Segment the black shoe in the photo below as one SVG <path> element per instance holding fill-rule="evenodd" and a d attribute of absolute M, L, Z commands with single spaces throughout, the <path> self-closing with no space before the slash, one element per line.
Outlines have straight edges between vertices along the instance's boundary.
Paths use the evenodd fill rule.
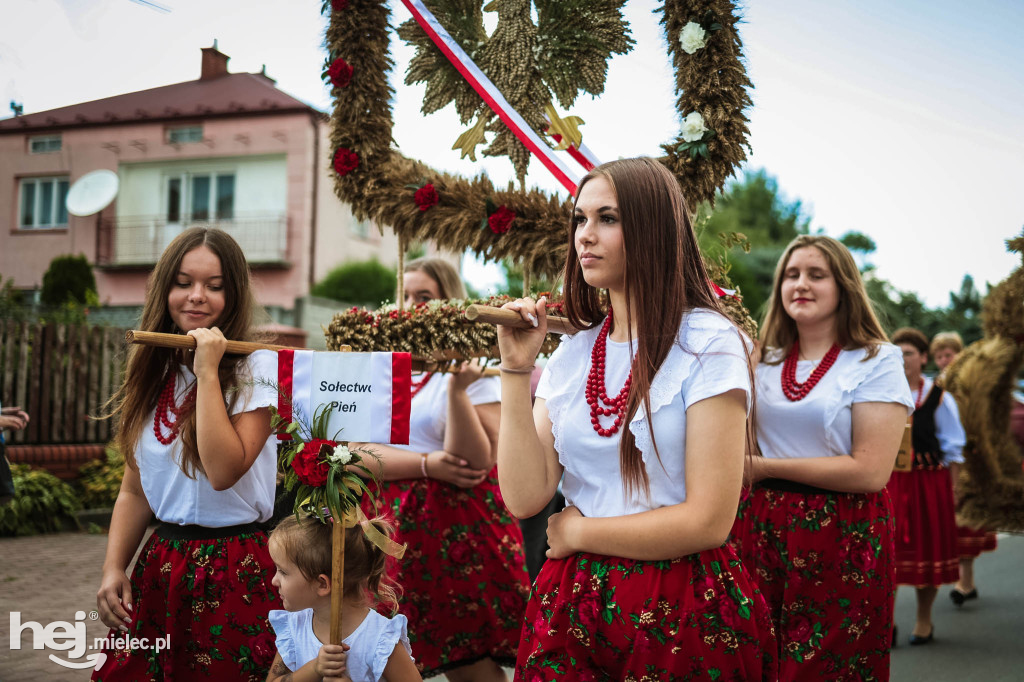
<path fill-rule="evenodd" d="M 920 636 L 912 634 L 909 639 L 910 645 L 915 646 L 928 644 L 933 641 L 934 629 L 933 625 L 931 629 L 927 636 Z"/>
<path fill-rule="evenodd" d="M 958 607 L 962 606 L 965 601 L 976 599 L 978 598 L 977 588 L 973 589 L 969 592 L 965 593 L 954 587 L 950 593 L 950 598 L 954 605 Z"/>

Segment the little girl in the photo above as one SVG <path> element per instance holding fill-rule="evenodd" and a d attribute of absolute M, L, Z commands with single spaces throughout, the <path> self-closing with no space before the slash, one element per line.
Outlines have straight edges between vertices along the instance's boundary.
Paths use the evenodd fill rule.
<path fill-rule="evenodd" d="M 295 515 L 285 518 L 271 534 L 269 548 L 277 570 L 272 582 L 278 589 L 285 610 L 272 610 L 268 616 L 276 634 L 277 653 L 267 682 L 288 679 L 293 682 L 345 679 L 354 682 L 401 682 L 422 680 L 412 659 L 405 615 L 388 618 L 371 609 L 371 596 L 397 613 L 396 586 L 388 580 L 385 568 L 387 556 L 368 540 L 359 525 L 346 530 L 342 645 L 322 644 L 329 640 L 331 608 L 332 526 L 309 516 L 300 521 Z M 391 536 L 394 530 L 380 518 L 369 522 L 385 535 Z"/>

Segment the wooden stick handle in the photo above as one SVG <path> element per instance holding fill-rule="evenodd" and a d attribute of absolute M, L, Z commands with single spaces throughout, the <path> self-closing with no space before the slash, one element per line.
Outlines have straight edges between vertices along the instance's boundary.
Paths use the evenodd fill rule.
<path fill-rule="evenodd" d="M 470 304 L 464 314 L 466 319 L 471 321 L 488 323 L 519 328 L 526 328 L 530 326 L 516 311 L 475 304 Z M 566 317 L 547 316 L 548 333 L 575 334 L 580 330 L 571 324 Z"/>
<path fill-rule="evenodd" d="M 194 337 L 181 334 L 170 334 L 132 330 L 127 330 L 125 336 L 125 342 L 158 347 L 190 350 L 196 348 L 196 341 Z M 234 341 L 228 340 L 226 352 L 232 354 L 247 355 L 257 350 L 279 350 L 291 348 L 284 346 L 252 342 Z"/>
<path fill-rule="evenodd" d="M 331 597 L 330 644 L 342 644 L 342 608 L 344 593 L 344 565 L 345 535 L 346 531 L 344 519 L 335 519 L 332 525 L 332 554 Z"/>

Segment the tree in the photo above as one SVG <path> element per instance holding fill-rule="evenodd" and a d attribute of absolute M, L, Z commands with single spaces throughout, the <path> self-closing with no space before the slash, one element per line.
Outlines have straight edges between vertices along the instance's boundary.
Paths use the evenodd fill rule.
<path fill-rule="evenodd" d="M 85 256 L 81 254 L 77 256 L 67 255 L 58 256 L 53 259 L 43 277 L 41 299 L 44 304 L 52 306 L 59 306 L 69 302 L 85 304 L 96 295 L 96 284 L 92 269 Z M 93 296 L 89 296 L 90 291 Z"/>
<path fill-rule="evenodd" d="M 707 204 L 699 206 L 696 220 L 699 245 L 706 258 L 723 264 L 731 280 L 742 292 L 744 304 L 757 320 L 770 294 L 775 267 L 787 244 L 799 235 L 809 232 L 810 217 L 805 214 L 800 200 L 786 201 L 779 193 L 777 181 L 763 169 L 755 172 L 747 172 L 742 181 L 734 182 L 718 197 L 713 212 Z M 734 236 L 740 236 L 747 241 L 742 251 L 732 248 L 736 241 Z"/>
<path fill-rule="evenodd" d="M 374 307 L 393 301 L 396 289 L 396 271 L 374 260 L 351 262 L 334 268 L 324 279 L 316 284 L 311 291 L 313 295 L 353 304 Z"/>

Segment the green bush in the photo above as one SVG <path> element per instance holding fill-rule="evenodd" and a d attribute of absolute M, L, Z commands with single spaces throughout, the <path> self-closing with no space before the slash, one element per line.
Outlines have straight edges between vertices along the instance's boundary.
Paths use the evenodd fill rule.
<path fill-rule="evenodd" d="M 14 499 L 0 508 L 0 536 L 21 536 L 75 529 L 79 527 L 74 513 L 81 507 L 71 486 L 45 471 L 22 464 L 13 464 L 11 468 L 16 492 Z"/>
<path fill-rule="evenodd" d="M 393 299 L 396 288 L 396 270 L 383 265 L 375 260 L 346 263 L 334 269 L 320 282 L 315 285 L 312 290 L 313 295 L 348 303 L 366 305 L 374 308 Z"/>
<path fill-rule="evenodd" d="M 84 255 L 65 255 L 54 257 L 43 277 L 41 299 L 44 304 L 52 306 L 59 306 L 71 301 L 84 305 L 87 301 L 87 292 L 96 292 L 96 284 L 92 269 Z"/>
<path fill-rule="evenodd" d="M 87 509 L 101 509 L 112 508 L 119 492 L 124 470 L 125 462 L 123 456 L 111 443 L 105 450 L 105 458 L 94 460 L 82 466 L 79 471 L 80 476 L 77 482 L 82 506 Z"/>

